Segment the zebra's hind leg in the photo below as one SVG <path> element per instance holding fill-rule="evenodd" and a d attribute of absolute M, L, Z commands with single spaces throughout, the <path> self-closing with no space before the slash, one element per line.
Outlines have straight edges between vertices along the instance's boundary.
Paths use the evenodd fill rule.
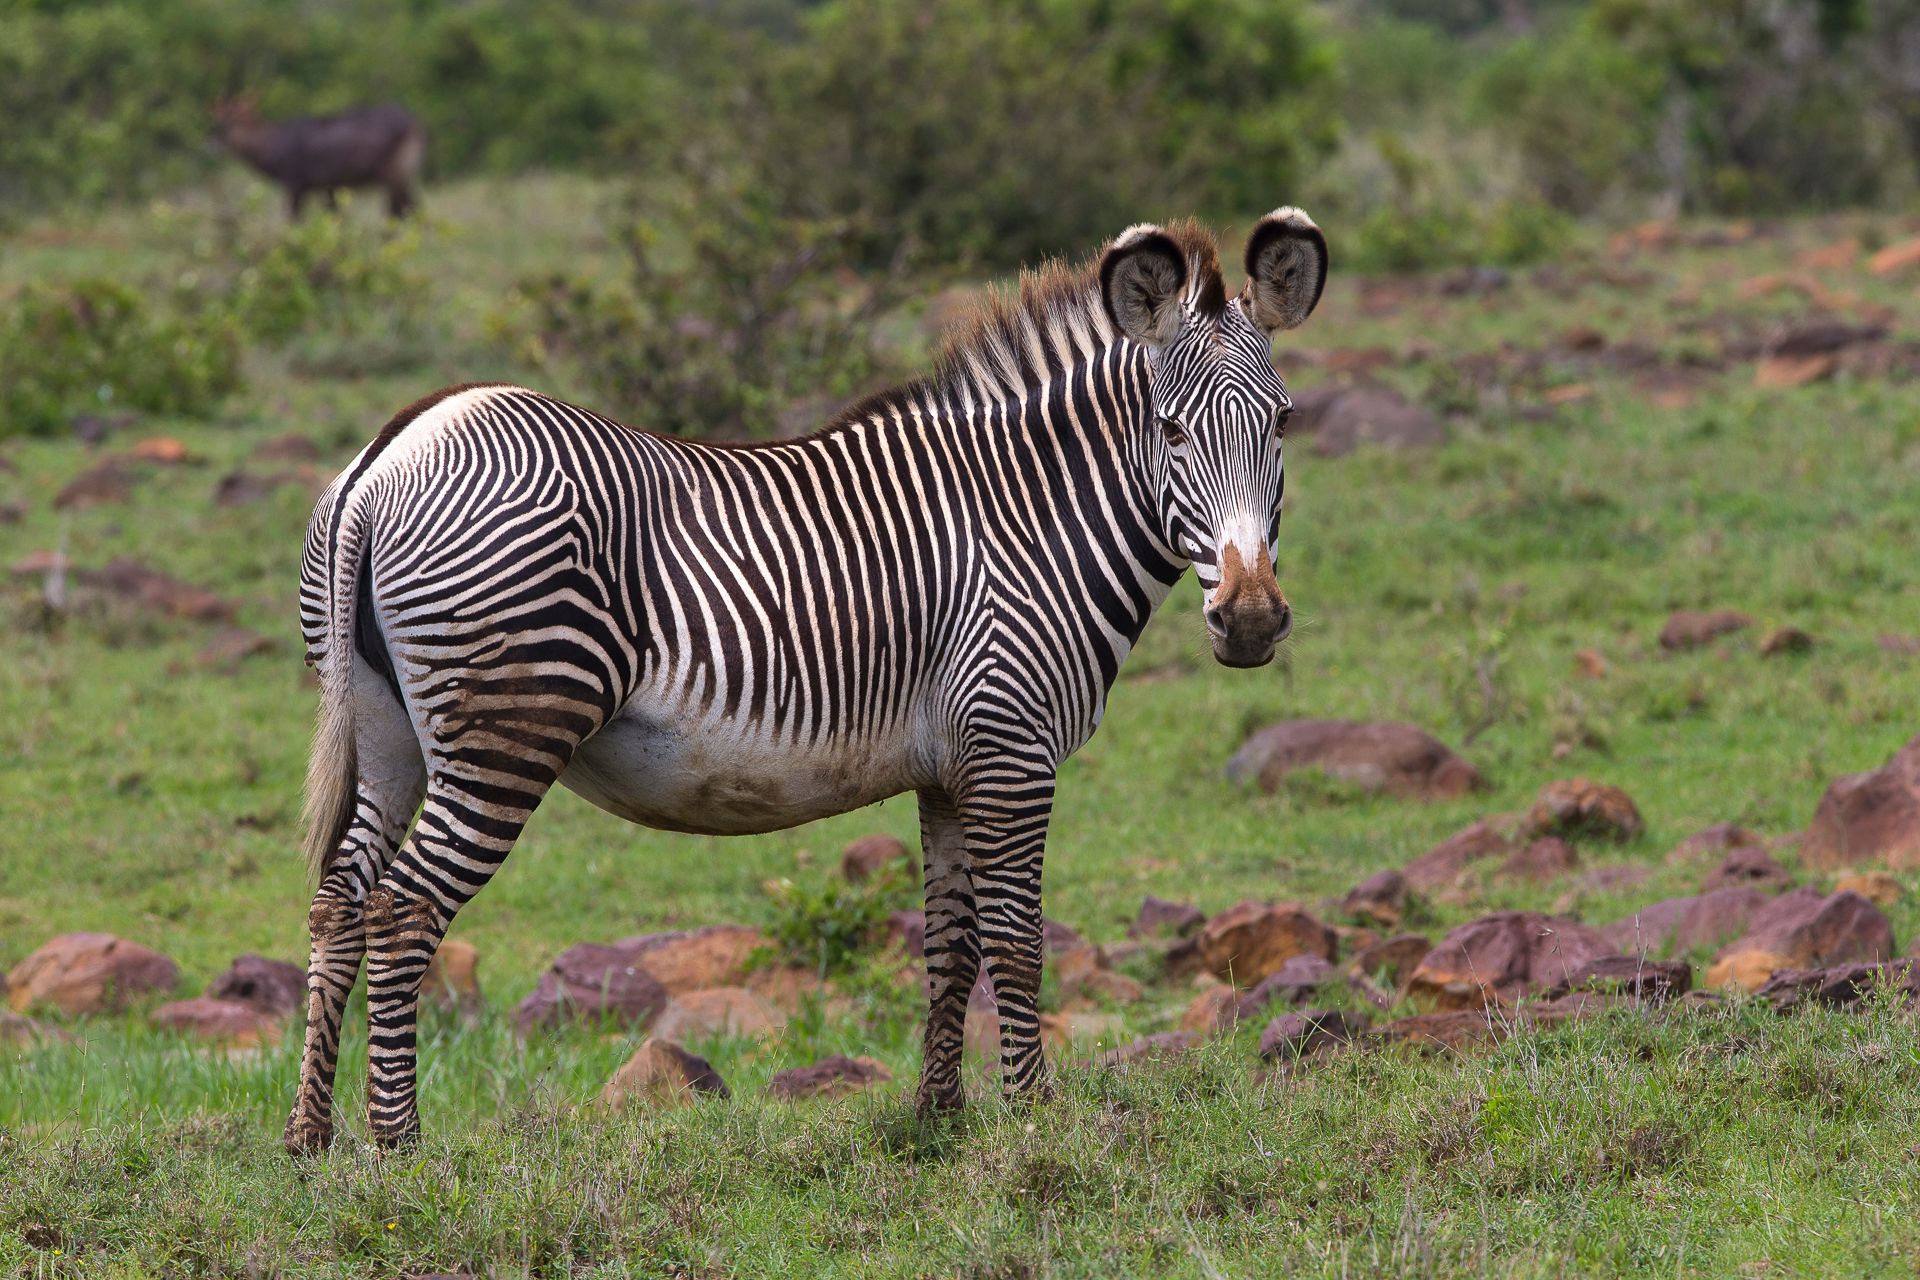
<path fill-rule="evenodd" d="M 930 790 L 919 793 L 925 892 L 925 960 L 928 978 L 929 1008 L 924 1041 L 923 1068 L 915 1105 L 922 1114 L 956 1110 L 965 1102 L 961 1071 L 964 1042 L 964 1024 L 970 992 L 978 974 L 980 956 L 974 916 L 974 895 L 966 845 L 966 826 L 946 793 Z"/>
<path fill-rule="evenodd" d="M 364 951 L 364 903 L 399 846 L 425 791 L 425 771 L 410 737 L 399 743 L 402 749 L 388 754 L 377 778 L 364 775 L 357 780 L 354 814 L 343 841 L 324 869 L 309 914 L 310 948 L 305 1039 L 296 1099 L 283 1136 L 286 1149 L 296 1155 L 314 1154 L 329 1146 L 333 1135 L 333 1098 L 341 1027 L 348 998 L 358 978 Z M 361 761 L 368 764 L 371 734 L 362 734 Z"/>
<path fill-rule="evenodd" d="M 1038 1006 L 1043 958 L 1041 879 L 1045 839 L 1054 796 L 1053 769 L 1009 758 L 980 773 L 962 806 L 971 861 L 973 893 L 982 960 L 993 986 L 1001 1030 L 1003 1082 L 1010 1097 L 1045 1097 L 1052 1088 L 1040 1040 Z"/>

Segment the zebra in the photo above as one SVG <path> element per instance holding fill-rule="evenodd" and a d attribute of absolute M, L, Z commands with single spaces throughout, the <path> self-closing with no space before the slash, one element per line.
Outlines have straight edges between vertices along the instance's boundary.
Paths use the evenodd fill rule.
<path fill-rule="evenodd" d="M 522 387 L 480 383 L 437 391 L 398 413 L 319 498 L 305 541 L 298 601 L 308 660 L 321 674 L 321 704 L 309 766 L 306 851 L 315 877 L 305 1039 L 287 1149 L 315 1153 L 333 1139 L 333 1084 L 344 1007 L 365 958 L 369 1025 L 367 1122 L 382 1148 L 417 1139 L 416 1012 L 422 976 L 457 911 L 496 873 L 543 796 L 557 782 L 617 816 L 659 829 L 716 834 L 770 832 L 915 791 L 922 835 L 929 1005 L 916 1107 L 936 1113 L 963 1105 L 960 1065 L 967 998 L 983 967 L 998 1003 L 1003 1086 L 1011 1097 L 1044 1097 L 1051 1083 L 1039 1040 L 1042 856 L 1059 764 L 1094 733 L 1123 659 L 1187 567 L 1198 573 L 1214 657 L 1232 668 L 1268 663 L 1292 622 L 1273 568 L 1283 493 L 1282 433 L 1292 403 L 1272 360 L 1272 335 L 1303 323 L 1319 301 L 1329 262 L 1324 234 L 1304 212 L 1285 206 L 1258 220 L 1245 246 L 1246 285 L 1229 298 L 1212 236 L 1194 223 L 1133 225 L 1083 267 L 1051 263 L 992 296 L 950 338 L 931 375 L 855 405 L 813 436 L 730 446 L 647 433 Z"/>

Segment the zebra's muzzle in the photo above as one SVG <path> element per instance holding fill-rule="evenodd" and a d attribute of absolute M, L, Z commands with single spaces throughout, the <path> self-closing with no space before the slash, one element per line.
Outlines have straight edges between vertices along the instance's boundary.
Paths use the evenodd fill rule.
<path fill-rule="evenodd" d="M 1272 660 L 1278 643 L 1291 631 L 1291 609 L 1273 574 L 1272 565 L 1264 550 L 1248 565 L 1235 545 L 1228 543 L 1221 557 L 1223 574 L 1204 615 L 1215 658 L 1224 666 L 1244 668 L 1262 666 Z"/>

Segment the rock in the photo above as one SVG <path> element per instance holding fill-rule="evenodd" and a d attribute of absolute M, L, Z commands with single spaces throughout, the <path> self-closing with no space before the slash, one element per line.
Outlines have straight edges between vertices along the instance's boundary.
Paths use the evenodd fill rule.
<path fill-rule="evenodd" d="M 710 1062 L 675 1043 L 656 1036 L 646 1039 L 630 1059 L 619 1068 L 604 1087 L 598 1099 L 604 1107 L 640 1103 L 656 1107 L 689 1106 L 705 1097 L 728 1099 L 732 1093 Z"/>
<path fill-rule="evenodd" d="M 1293 903 L 1274 905 L 1249 900 L 1241 902 L 1210 919 L 1197 941 L 1206 968 L 1220 979 L 1251 987 L 1280 968 L 1289 959 L 1300 954 L 1315 954 L 1331 962 L 1337 954 L 1337 939 L 1332 930 Z"/>
<path fill-rule="evenodd" d="M 1235 1021 L 1250 1020 L 1263 1014 L 1271 1004 L 1299 1005 L 1312 997 L 1337 977 L 1335 967 L 1320 955 L 1305 954 L 1292 957 L 1277 971 L 1264 979 L 1241 999 L 1235 1009 Z"/>
<path fill-rule="evenodd" d="M 844 848 L 841 859 L 841 872 L 846 879 L 853 882 L 864 882 L 888 867 L 899 866 L 903 868 L 911 866 L 914 856 L 904 842 L 890 835 L 872 834 L 855 839 Z"/>
<path fill-rule="evenodd" d="M 1583 678 L 1597 680 L 1605 678 L 1609 670 L 1609 665 L 1603 655 L 1593 648 L 1583 648 L 1575 651 L 1573 657 L 1575 673 Z"/>
<path fill-rule="evenodd" d="M 1728 888 L 1745 887 L 1774 891 L 1791 887 L 1792 879 L 1788 872 L 1763 849 L 1752 847 L 1734 848 L 1702 882 L 1703 893 Z"/>
<path fill-rule="evenodd" d="M 1171 940 L 1161 953 L 1161 980 L 1170 982 L 1182 980 L 1206 973 L 1206 964 L 1200 949 L 1198 936 Z"/>
<path fill-rule="evenodd" d="M 1414 892 L 1429 894 L 1455 884 L 1469 864 L 1494 856 L 1507 854 L 1511 848 L 1510 841 L 1490 823 L 1481 820 L 1464 829 L 1419 857 L 1404 869 L 1403 876 L 1406 888 Z"/>
<path fill-rule="evenodd" d="M 1783 970 L 1773 975 L 1755 994 L 1783 1013 L 1809 1002 L 1855 1012 L 1863 1010 L 1877 991 L 1890 989 L 1899 1003 L 1911 1004 L 1920 994 L 1920 961 L 1900 960 L 1869 965 L 1861 964 L 1843 965 L 1810 970 Z"/>
<path fill-rule="evenodd" d="M 278 1044 L 283 1034 L 286 1018 L 284 1014 L 269 1013 L 248 1002 L 204 995 L 192 999 L 165 1004 L 154 1010 L 149 1020 L 159 1029 L 189 1036 L 227 1048 L 251 1048 L 264 1044 Z"/>
<path fill-rule="evenodd" d="M 443 938 L 422 979 L 422 997 L 441 1007 L 458 1011 L 477 1011 L 484 1003 L 477 975 L 479 955 L 476 947 L 463 940 Z"/>
<path fill-rule="evenodd" d="M 1691 967 L 1684 962 L 1650 960 L 1640 955 L 1612 955 L 1596 957 L 1577 967 L 1547 990 L 1546 997 L 1551 1000 L 1585 989 L 1612 990 L 1646 1001 L 1656 1003 L 1684 995 L 1692 988 Z"/>
<path fill-rule="evenodd" d="M 1363 445 L 1394 449 L 1431 447 L 1445 443 L 1449 434 L 1444 422 L 1429 409 L 1413 404 L 1393 390 L 1376 384 L 1321 386 L 1293 393 L 1293 412 L 1288 423 L 1289 435 L 1311 437 L 1313 453 L 1322 457 L 1347 456 Z"/>
<path fill-rule="evenodd" d="M 204 995 L 218 1000 L 240 1002 L 262 1013 L 283 1018 L 303 1008 L 307 1000 L 307 974 L 300 966 L 250 954 L 237 957 L 228 970 L 210 983 Z"/>
<path fill-rule="evenodd" d="M 1141 1037 L 1121 1047 L 1099 1055 L 1095 1061 L 1095 1065 L 1107 1067 L 1124 1067 L 1181 1057 L 1203 1042 L 1200 1035 L 1185 1031 L 1172 1031 Z"/>
<path fill-rule="evenodd" d="M 614 944 L 647 969 L 671 994 L 730 985 L 752 985 L 747 981 L 757 954 L 773 945 L 756 927 L 732 925 L 714 925 L 701 928 L 634 936 Z"/>
<path fill-rule="evenodd" d="M 1240 994 L 1231 986 L 1221 985 L 1206 989 L 1197 994 L 1183 1012 L 1179 1025 L 1180 1031 L 1199 1036 L 1207 1036 L 1234 1023 L 1240 1003 Z"/>
<path fill-rule="evenodd" d="M 1894 275 L 1920 264 L 1920 237 L 1891 245 L 1877 251 L 1868 259 L 1868 268 L 1873 274 L 1884 277 Z"/>
<path fill-rule="evenodd" d="M 796 1013 L 810 1001 L 826 995 L 828 989 L 818 974 L 813 970 L 782 964 L 757 967 L 747 974 L 744 982 L 724 985 L 743 985 L 756 995 L 789 1015 Z"/>
<path fill-rule="evenodd" d="M 1326 1049 L 1349 1043 L 1369 1026 L 1368 1020 L 1362 1015 L 1322 1009 L 1311 1009 L 1279 1015 L 1263 1029 L 1259 1044 L 1259 1055 L 1266 1060 L 1295 1060 Z"/>
<path fill-rule="evenodd" d="M 1342 900 L 1341 909 L 1347 917 L 1390 929 L 1399 926 L 1407 905 L 1407 883 L 1403 873 L 1389 869 L 1374 874 L 1348 893 Z"/>
<path fill-rule="evenodd" d="M 114 557 L 102 570 L 78 572 L 75 576 L 86 587 L 145 609 L 183 619 L 208 622 L 230 621 L 236 606 L 208 589 L 182 582 L 129 557 Z"/>
<path fill-rule="evenodd" d="M 1901 884 L 1888 872 L 1871 871 L 1842 876 L 1835 882 L 1834 891 L 1856 893 L 1883 908 L 1895 905 L 1905 895 Z"/>
<path fill-rule="evenodd" d="M 186 446 L 176 438 L 161 436 L 143 439 L 135 443 L 129 451 L 135 460 L 161 465 L 177 465 L 187 462 L 189 455 Z"/>
<path fill-rule="evenodd" d="M 315 441 L 294 431 L 262 442 L 252 450 L 252 457 L 259 461 L 291 463 L 317 463 L 321 457 L 321 451 Z"/>
<path fill-rule="evenodd" d="M 1148 895 L 1144 900 L 1135 920 L 1128 928 L 1128 936 L 1134 938 L 1166 937 L 1185 938 L 1195 934 L 1206 924 L 1206 916 L 1192 904 L 1171 901 Z"/>
<path fill-rule="evenodd" d="M 1807 653 L 1812 651 L 1815 643 L 1813 637 L 1802 629 L 1791 626 L 1781 626 L 1770 631 L 1760 643 L 1759 652 L 1764 657 Z"/>
<path fill-rule="evenodd" d="M 1652 877 L 1652 868 L 1635 864 L 1611 864 L 1591 868 L 1577 877 L 1570 888 L 1577 895 L 1621 893 L 1641 887 Z"/>
<path fill-rule="evenodd" d="M 768 1094 L 776 1100 L 790 1102 L 817 1097 L 837 1097 L 864 1091 L 875 1084 L 890 1081 L 893 1077 L 889 1069 L 873 1058 L 835 1055 L 820 1060 L 809 1066 L 784 1070 L 774 1074 L 767 1087 Z"/>
<path fill-rule="evenodd" d="M 1819 969 L 1847 963 L 1873 963 L 1893 957 L 1897 951 L 1888 919 L 1873 903 L 1853 892 L 1840 892 L 1824 897 L 1809 889 L 1799 889 L 1775 899 L 1755 913 L 1748 934 L 1720 952 L 1702 981 L 1709 988 L 1735 987 L 1750 991 L 1758 991 L 1776 972 L 1789 969 Z"/>
<path fill-rule="evenodd" d="M 276 641 L 250 629 L 242 627 L 226 627 L 215 633 L 199 651 L 195 659 L 201 666 L 223 670 L 234 670 L 248 658 L 269 653 L 278 647 Z"/>
<path fill-rule="evenodd" d="M 7 1000 L 14 1010 L 21 1013 L 37 1007 L 50 1007 L 70 1016 L 120 1011 L 143 994 L 171 990 L 178 982 L 178 968 L 170 958 L 137 943 L 102 933 L 74 933 L 56 936 L 23 959 L 7 975 Z"/>
<path fill-rule="evenodd" d="M 892 912 L 888 918 L 888 930 L 890 938 L 897 942 L 908 956 L 923 959 L 925 955 L 925 935 L 926 921 L 925 912 L 920 910 Z"/>
<path fill-rule="evenodd" d="M 742 1037 L 768 1034 L 785 1026 L 786 1018 L 765 1000 L 744 987 L 722 987 L 680 994 L 672 998 L 653 1024 L 652 1033 L 656 1037 L 678 1043 L 724 1035 Z"/>
<path fill-rule="evenodd" d="M 516 1007 L 515 1022 L 521 1033 L 570 1021 L 598 1022 L 605 1020 L 621 1026 L 646 1027 L 666 1007 L 672 993 L 641 961 L 633 949 L 618 945 L 583 943 L 565 950 L 541 978 L 535 990 Z"/>
<path fill-rule="evenodd" d="M 1713 853 L 1723 853 L 1738 849 L 1755 849 L 1765 853 L 1766 840 L 1758 834 L 1734 823 L 1720 823 L 1703 829 L 1686 838 L 1669 853 L 1666 860 L 1669 865 L 1679 865 Z"/>
<path fill-rule="evenodd" d="M 1884 338 L 1888 331 L 1886 326 L 1877 324 L 1857 325 L 1828 320 L 1799 325 L 1784 332 L 1774 339 L 1767 348 L 1769 354 L 1788 357 L 1803 357 L 1826 354 Z"/>
<path fill-rule="evenodd" d="M 1678 610 L 1670 616 L 1659 635 L 1659 644 L 1664 650 L 1677 651 L 1698 648 L 1723 635 L 1738 631 L 1752 625 L 1753 620 L 1749 615 L 1733 610 L 1700 611 Z"/>
<path fill-rule="evenodd" d="M 1543 836 L 1515 849 L 1504 862 L 1497 873 L 1501 878 L 1511 882 L 1544 883 L 1569 873 L 1578 866 L 1578 855 L 1570 844 L 1556 836 Z"/>
<path fill-rule="evenodd" d="M 1459 1053 L 1490 1046 L 1510 1034 L 1510 1023 L 1488 1010 L 1474 1009 L 1427 1013 L 1401 1018 L 1387 1024 L 1371 1034 L 1369 1043 L 1390 1047 L 1401 1046 L 1428 1053 Z"/>
<path fill-rule="evenodd" d="M 285 472 L 261 473 L 242 468 L 223 476 L 216 484 L 212 499 L 215 507 L 232 508 L 254 505 L 271 497 L 276 490 L 288 483 L 296 482 L 297 478 Z"/>
<path fill-rule="evenodd" d="M 1577 778 L 1548 782 L 1520 822 L 1521 837 L 1531 839 L 1552 834 L 1567 839 L 1607 839 L 1624 842 L 1635 838 L 1643 828 L 1642 818 L 1632 800 L 1620 788 Z"/>
<path fill-rule="evenodd" d="M 1494 1003 L 1510 1004 L 1532 989 L 1554 985 L 1598 957 L 1612 953 L 1612 947 L 1598 930 L 1569 920 L 1554 919 L 1535 912 L 1499 912 L 1453 929 L 1419 964 L 1409 978 L 1407 993 L 1441 1009 L 1471 1009 Z"/>
<path fill-rule="evenodd" d="M 48 1044 L 70 1041 L 71 1035 L 24 1016 L 0 1006 L 0 1046 L 18 1049 L 37 1048 Z M 0 986 L 0 996 L 4 996 L 4 988 Z"/>
<path fill-rule="evenodd" d="M 1819 803 L 1800 850 L 1801 863 L 1808 868 L 1830 870 L 1871 861 L 1884 863 L 1888 869 L 1899 873 L 1920 870 L 1920 736 L 1905 744 L 1883 767 L 1838 778 L 1828 788 Z"/>
<path fill-rule="evenodd" d="M 108 456 L 74 478 L 54 498 L 55 509 L 63 510 L 124 503 L 130 498 L 133 486 L 142 479 L 142 475 L 121 458 Z"/>
<path fill-rule="evenodd" d="M 1486 785 L 1478 771 L 1435 738 L 1414 726 L 1398 723 L 1292 719 L 1254 732 L 1228 762 L 1226 773 L 1234 780 L 1255 779 L 1263 790 L 1274 792 L 1286 775 L 1300 769 L 1317 768 L 1330 777 L 1368 790 L 1428 800 L 1456 798 Z"/>
<path fill-rule="evenodd" d="M 1121 1003 L 1136 1001 L 1145 996 L 1141 984 L 1126 975 L 1113 972 L 1102 948 L 1084 944 L 1057 954 L 1050 962 L 1061 997 L 1065 1000 L 1108 1000 Z"/>
<path fill-rule="evenodd" d="M 1697 896 L 1671 899 L 1649 905 L 1627 919 L 1606 927 L 1602 933 L 1617 947 L 1627 954 L 1686 953 L 1699 948 L 1715 948 L 1745 933 L 1753 914 L 1772 900 L 1759 889 L 1743 886 L 1717 890 Z"/>
<path fill-rule="evenodd" d="M 1408 933 L 1385 939 L 1357 952 L 1349 962 L 1348 973 L 1371 976 L 1384 972 L 1395 986 L 1401 985 L 1423 958 L 1434 948 L 1426 935 Z"/>
<path fill-rule="evenodd" d="M 1755 386 L 1762 389 L 1776 390 L 1797 389 L 1823 380 L 1831 376 L 1839 366 L 1838 355 L 1829 352 L 1804 355 L 1769 355 L 1759 360 L 1755 368 Z"/>
<path fill-rule="evenodd" d="M 1050 956 L 1075 949 L 1085 944 L 1083 937 L 1070 926 L 1048 917 L 1043 917 L 1042 922 L 1044 951 Z"/>

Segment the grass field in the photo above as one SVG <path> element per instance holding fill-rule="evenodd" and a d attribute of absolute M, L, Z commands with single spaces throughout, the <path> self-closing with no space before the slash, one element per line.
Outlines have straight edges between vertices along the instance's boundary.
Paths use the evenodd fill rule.
<path fill-rule="evenodd" d="M 1067 1065 L 1053 1104 L 1008 1109 L 982 1078 L 966 1118 L 935 1127 L 911 1119 L 918 1007 L 885 983 L 862 985 L 852 1016 L 802 1018 L 777 1040 L 707 1045 L 735 1099 L 666 1115 L 607 1113 L 589 1104 L 633 1040 L 586 1030 L 519 1042 L 504 1016 L 563 947 L 661 928 L 771 919 L 766 879 L 828 877 L 845 841 L 873 830 L 915 839 L 911 799 L 767 838 L 709 840 L 631 828 L 558 791 L 452 935 L 477 945 L 491 1011 L 474 1024 L 432 1020 L 424 1045 L 424 1145 L 384 1160 L 363 1146 L 353 1040 L 343 1056 L 345 1140 L 318 1166 L 293 1166 L 277 1145 L 297 1065 L 295 1044 L 236 1059 L 181 1047 L 132 1014 L 75 1025 L 76 1042 L 0 1056 L 0 1270 L 25 1275 L 356 1275 L 463 1269 L 489 1275 L 1910 1275 L 1920 1269 L 1920 1028 L 1912 1011 L 1778 1016 L 1755 1006 L 1599 1017 L 1464 1058 L 1351 1057 L 1258 1079 L 1250 1027 L 1173 1066 L 1122 1073 Z M 1490 886 L 1479 900 L 1434 907 L 1428 933 L 1500 907 L 1562 908 L 1595 923 L 1697 887 L 1703 867 L 1664 856 L 1688 832 L 1727 820 L 1776 836 L 1801 829 L 1833 776 L 1879 765 L 1920 728 L 1920 661 L 1878 643 L 1920 629 L 1920 423 L 1913 384 L 1852 367 L 1806 388 L 1762 389 L 1737 343 L 1821 311 L 1793 290 L 1756 287 L 1812 247 L 1912 234 L 1906 225 L 1835 219 L 1628 251 L 1595 237 L 1558 268 L 1483 294 L 1337 274 L 1316 317 L 1277 351 L 1292 385 L 1312 387 L 1343 352 L 1388 348 L 1380 379 L 1455 412 L 1446 446 L 1327 459 L 1293 446 L 1279 572 L 1302 623 L 1282 665 L 1240 673 L 1210 663 L 1191 580 L 1175 593 L 1117 687 L 1102 732 L 1063 769 L 1047 867 L 1047 912 L 1098 941 L 1117 940 L 1147 892 L 1217 910 L 1247 896 L 1319 903 L 1486 815 L 1518 809 L 1549 779 L 1582 774 L 1626 788 L 1648 820 L 1639 841 L 1585 859 L 1646 865 L 1652 878 L 1628 892 Z M 264 440 L 298 431 L 337 466 L 397 407 L 445 382 L 531 378 L 488 335 L 498 300 L 524 272 L 606 263 L 595 186 L 555 178 L 436 190 L 422 250 L 435 301 L 420 349 L 363 377 L 292 351 L 250 355 L 248 387 L 208 420 L 142 419 L 100 447 L 175 435 L 195 461 L 151 469 L 126 503 L 57 512 L 51 497 L 92 459 L 72 438 L 0 442 L 0 500 L 24 503 L 23 519 L 0 527 L 0 567 L 56 547 L 81 566 L 126 554 L 239 601 L 239 619 L 280 642 L 231 671 L 199 663 L 206 627 L 108 607 L 48 617 L 37 577 L 7 579 L 0 625 L 0 966 L 67 930 L 115 931 L 175 957 L 189 995 L 241 952 L 303 959 L 306 899 L 295 825 L 314 691 L 300 664 L 293 587 L 310 492 L 292 484 L 249 506 L 215 507 L 214 487 Z M 1290 715 L 1410 720 L 1464 751 L 1493 784 L 1472 799 L 1425 805 L 1316 781 L 1266 795 L 1228 783 L 1221 767 L 1250 727 Z M 97 272 L 155 280 L 180 268 L 163 218 L 135 210 L 90 221 L 24 224 L 0 242 L 0 289 Z M 760 1097 L 768 1075 L 826 1052 L 870 1053 L 892 1066 L 894 1083 L 849 1101 L 785 1107 Z M 1853 268 L 1821 270 L 1831 312 L 1891 307 L 1894 345 L 1920 337 L 1910 286 Z M 1671 609 L 1742 608 L 1761 625 L 1690 653 L 1664 654 L 1654 640 Z M 1575 326 L 1703 369 L 1656 398 L 1643 364 L 1578 355 Z M 1123 1011 L 1130 1032 L 1166 1029 L 1192 993 L 1176 986 Z M 1777 623 L 1814 634 L 1811 654 L 1762 659 L 1757 636 Z M 1920 931 L 1920 878 L 1888 913 L 1902 948 Z M 1605 654 L 1604 679 L 1575 678 L 1579 648 Z"/>

